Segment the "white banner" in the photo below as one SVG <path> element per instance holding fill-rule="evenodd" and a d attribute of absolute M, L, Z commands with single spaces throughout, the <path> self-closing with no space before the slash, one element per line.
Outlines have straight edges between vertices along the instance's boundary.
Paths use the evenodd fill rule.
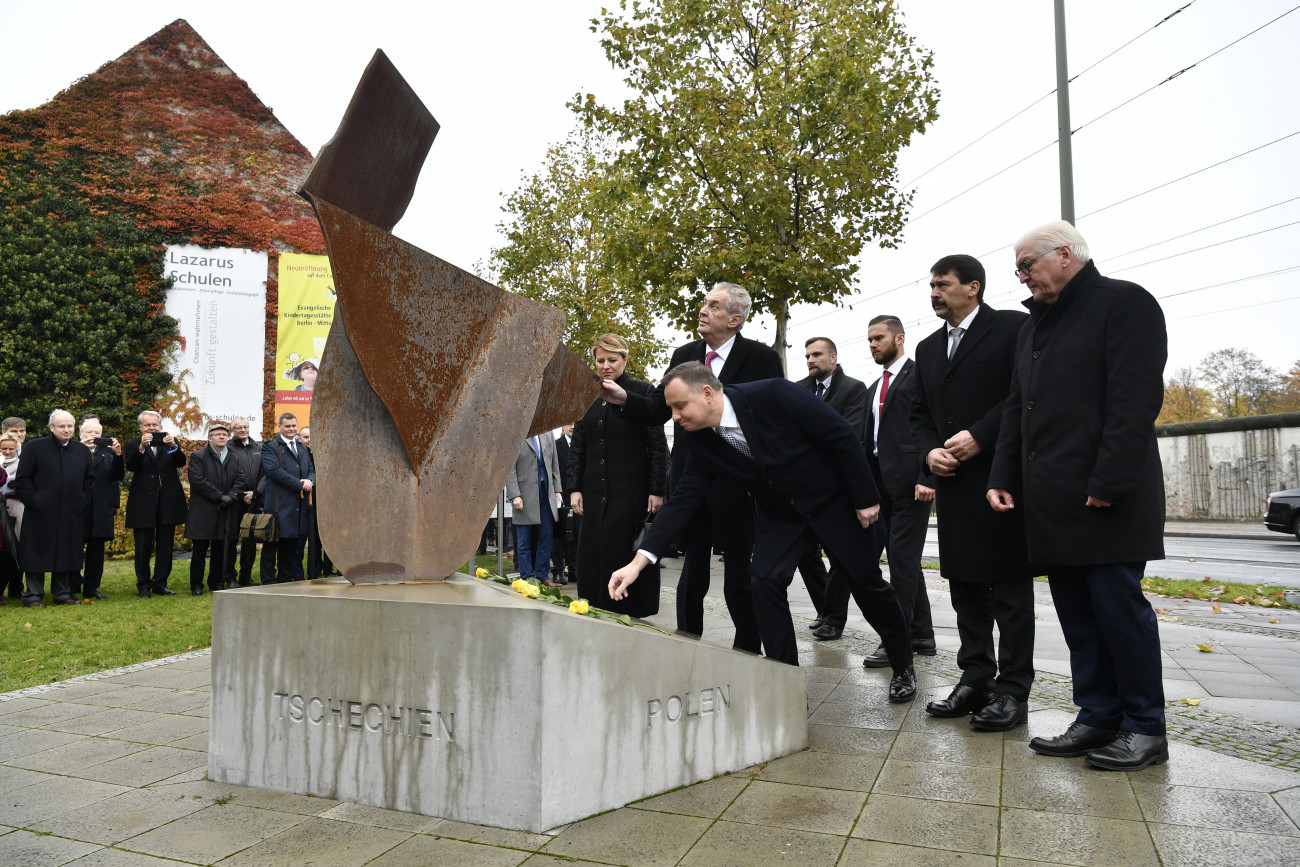
<path fill-rule="evenodd" d="M 190 438 L 206 439 L 205 421 L 218 419 L 228 422 L 236 416 L 248 417 L 254 437 L 260 437 L 263 421 L 266 285 L 268 269 L 267 253 L 242 249 L 170 245 L 166 248 L 164 274 L 174 282 L 166 297 L 165 312 L 179 321 L 180 348 L 170 360 L 174 383 L 169 405 L 161 406 L 167 431 Z"/>

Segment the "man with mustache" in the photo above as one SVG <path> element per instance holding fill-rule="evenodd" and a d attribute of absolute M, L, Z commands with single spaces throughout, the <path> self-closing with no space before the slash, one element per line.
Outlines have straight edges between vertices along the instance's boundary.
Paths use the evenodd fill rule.
<path fill-rule="evenodd" d="M 931 269 L 931 306 L 946 323 L 917 346 L 915 372 L 919 394 L 911 416 L 918 457 L 935 477 L 941 573 L 948 580 L 960 638 L 957 661 L 963 675 L 947 699 L 928 703 L 926 713 L 943 718 L 971 715 L 970 727 L 983 731 L 1005 731 L 1025 723 L 1033 671 L 1034 622 L 1032 573 L 1027 559 L 1024 525 L 1017 511 L 995 512 L 985 498 L 1007 394 L 1010 390 L 1017 334 L 1028 316 L 1023 312 L 996 310 L 982 302 L 986 273 L 980 262 L 969 254 L 942 257 Z M 994 623 L 1001 637 L 995 652 Z"/>

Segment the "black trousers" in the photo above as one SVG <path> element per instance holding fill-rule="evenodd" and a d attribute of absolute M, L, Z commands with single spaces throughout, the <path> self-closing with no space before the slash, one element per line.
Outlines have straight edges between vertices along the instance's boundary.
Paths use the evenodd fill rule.
<path fill-rule="evenodd" d="M 193 543 L 189 576 L 191 591 L 203 589 L 205 565 L 208 565 L 208 588 L 214 592 L 222 588 L 225 578 L 226 540 L 212 540 L 194 539 Z M 210 565 L 208 562 L 210 550 Z"/>
<path fill-rule="evenodd" d="M 58 605 L 73 597 L 71 586 L 76 577 L 77 572 L 51 572 L 50 588 L 53 602 Z M 23 595 L 23 603 L 41 602 L 44 596 L 45 586 L 45 573 L 33 572 L 26 572 L 25 577 L 25 589 Z"/>
<path fill-rule="evenodd" d="M 133 529 L 135 549 L 134 559 L 138 591 L 143 592 L 153 590 L 166 589 L 172 566 L 175 525 L 163 525 L 158 527 L 138 528 Z M 153 570 L 151 575 L 151 560 Z"/>
<path fill-rule="evenodd" d="M 888 534 L 885 546 L 888 556 L 890 582 L 896 592 L 908 626 L 910 640 L 934 640 L 931 608 L 925 589 L 921 560 L 931 506 L 931 502 L 921 502 L 911 498 L 892 498 L 881 491 L 881 517 Z M 817 609 L 826 623 L 842 629 L 846 621 L 850 592 L 846 583 L 835 580 L 836 571 L 833 567 L 827 581 L 823 602 Z"/>
<path fill-rule="evenodd" d="M 252 582 L 252 571 L 257 552 L 257 543 L 250 539 L 245 540 L 235 536 L 225 541 L 225 578 L 227 582 L 236 582 L 241 586 L 250 586 Z"/>
<path fill-rule="evenodd" d="M 956 661 L 962 672 L 960 683 L 982 692 L 1002 693 L 1020 701 L 1027 701 L 1034 676 L 1033 663 L 1034 632 L 1033 581 L 1029 578 L 985 582 L 949 581 L 951 600 L 956 613 L 960 645 Z M 993 629 L 996 622 L 999 636 L 995 658 Z"/>
<path fill-rule="evenodd" d="M 736 631 L 733 641 L 734 648 L 759 654 L 763 645 L 751 584 L 750 567 L 754 543 L 752 533 L 719 533 L 723 538 L 714 538 L 712 510 L 704 503 L 699 509 L 683 534 L 684 562 L 677 589 L 677 629 L 699 637 L 703 631 L 703 601 L 710 585 L 711 558 L 715 543 L 724 553 L 724 597 Z M 746 498 L 743 508 L 753 509 Z"/>
<path fill-rule="evenodd" d="M 568 576 L 570 580 L 576 580 L 577 549 L 582 517 L 566 506 L 561 511 L 560 519 L 555 521 L 551 571 L 553 577 Z"/>
<path fill-rule="evenodd" d="M 868 622 L 879 635 L 895 670 L 901 670 L 912 664 L 912 652 L 902 612 L 894 590 L 884 580 L 878 565 L 885 533 L 878 523 L 868 530 L 860 526 L 852 510 L 847 508 L 819 517 L 820 538 L 831 556 L 844 567 L 841 576 Z M 816 535 L 807 520 L 797 514 L 777 515 L 765 512 L 759 523 L 752 563 L 753 596 L 764 649 L 768 658 L 798 666 L 798 653 L 787 595 L 795 567 Z"/>
<path fill-rule="evenodd" d="M 1049 585 L 1070 654 L 1075 703 L 1081 708 L 1077 720 L 1089 726 L 1157 735 L 1165 734 L 1164 696 L 1157 617 L 1140 589 L 1145 562 L 1048 568 Z"/>
<path fill-rule="evenodd" d="M 88 595 L 98 591 L 102 582 L 104 567 L 106 545 L 109 539 L 95 538 L 86 538 L 85 543 L 85 551 L 83 568 L 79 587 L 74 587 L 73 590 Z"/>
<path fill-rule="evenodd" d="M 261 576 L 262 584 L 284 583 L 304 579 L 303 558 L 304 550 L 308 540 L 306 536 L 294 538 L 281 538 L 276 543 L 263 543 L 261 565 Z"/>
<path fill-rule="evenodd" d="M 0 593 L 8 589 L 8 599 L 15 600 L 21 598 L 24 592 L 24 581 L 22 573 L 9 550 L 0 550 Z M 0 509 L 4 504 L 0 503 Z"/>

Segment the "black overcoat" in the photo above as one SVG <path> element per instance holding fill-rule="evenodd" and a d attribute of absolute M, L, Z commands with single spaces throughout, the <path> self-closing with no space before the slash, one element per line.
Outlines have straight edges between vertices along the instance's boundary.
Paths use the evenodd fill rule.
<path fill-rule="evenodd" d="M 262 445 L 261 457 L 264 479 L 265 512 L 277 515 L 277 529 L 281 538 L 298 538 L 311 534 L 314 497 L 300 494 L 302 490 L 301 480 L 306 479 L 315 484 L 314 464 L 310 451 L 301 441 L 297 441 L 297 458 L 279 435 Z"/>
<path fill-rule="evenodd" d="M 233 438 L 228 441 L 228 448 L 239 463 L 240 468 L 244 474 L 244 492 L 251 490 L 256 492 L 252 503 L 246 506 L 240 506 L 245 511 L 255 511 L 261 508 L 262 493 L 259 489 L 259 483 L 262 479 L 261 450 L 263 444 L 250 438 L 246 445 Z"/>
<path fill-rule="evenodd" d="M 135 438 L 124 446 L 125 468 L 133 474 L 128 489 L 125 523 L 127 528 L 150 528 L 158 526 L 172 526 L 185 523 L 187 515 L 187 503 L 178 472 L 186 462 L 185 453 L 176 447 L 169 451 L 165 445 L 158 445 L 156 458 L 153 447 L 140 451 L 141 438 Z"/>
<path fill-rule="evenodd" d="M 864 382 L 846 374 L 842 365 L 837 364 L 830 386 L 822 398 L 824 402 L 847 420 L 858 436 L 865 449 L 871 441 L 871 415 L 869 411 L 868 390 Z M 811 375 L 796 383 L 815 394 L 818 381 Z"/>
<path fill-rule="evenodd" d="M 715 543 L 752 539 L 753 531 L 752 509 L 748 504 L 746 492 L 726 478 L 719 478 L 705 498 L 711 510 Z M 718 377 L 724 386 L 768 379 L 784 379 L 784 371 L 779 355 L 769 346 L 738 334 Z M 663 383 L 646 395 L 629 395 L 627 402 L 619 411 L 628 418 L 645 425 L 662 425 L 671 419 L 672 414 L 663 397 Z M 690 439 L 679 426 L 675 424 L 671 463 L 669 493 L 671 498 L 684 471 L 690 448 Z M 683 345 L 674 350 L 668 369 L 689 361 L 704 363 L 708 347 L 703 338 Z"/>
<path fill-rule="evenodd" d="M 214 449 L 209 445 L 194 453 L 189 460 L 188 470 L 191 498 L 185 533 L 185 538 L 205 540 L 224 540 L 233 537 L 238 528 L 234 519 L 238 512 L 238 499 L 245 489 L 245 477 L 242 465 L 228 447 L 226 461 L 222 463 Z M 223 508 L 219 502 L 223 495 L 231 496 L 232 502 Z"/>
<path fill-rule="evenodd" d="M 646 518 L 648 496 L 665 494 L 668 454 L 663 425 L 642 425 L 625 418 L 602 398 L 598 398 L 575 426 L 566 471 L 568 489 L 583 495 L 583 512 L 576 569 L 579 593 L 594 605 L 643 618 L 659 611 L 659 583 L 647 569 L 626 599 L 616 602 L 609 598 L 607 585 L 612 573 L 631 560 L 636 527 Z M 630 394 L 649 395 L 654 387 L 623 374 L 615 381 Z M 637 592 L 642 581 L 647 589 Z"/>
<path fill-rule="evenodd" d="M 20 470 L 10 485 L 11 494 L 24 503 L 25 509 L 18 549 L 19 567 L 26 572 L 73 572 L 81 569 L 84 555 L 85 513 L 92 492 L 91 453 L 87 447 L 75 440 L 61 445 L 54 436 L 46 436 L 26 443 L 23 450 Z"/>
<path fill-rule="evenodd" d="M 1039 565 L 1078 565 L 1162 560 L 1165 505 L 1163 474 L 1153 426 L 1163 401 L 1167 338 L 1163 313 L 1155 297 L 1137 284 L 1102 277 L 1091 261 L 1065 285 L 1054 305 L 1026 300 L 1031 319 L 1020 332 L 1016 350 L 1016 371 L 1003 419 L 990 486 L 1011 491 L 1025 520 L 1031 559 Z M 1108 508 L 1086 507 L 1089 496 L 1114 504 Z"/>
<path fill-rule="evenodd" d="M 1033 575 L 1027 556 L 1022 509 L 999 514 L 988 504 L 989 475 L 997 448 L 1004 404 L 1011 384 L 1017 334 L 1028 317 L 1023 312 L 997 310 L 983 303 L 950 361 L 947 354 L 948 340 L 946 324 L 917 344 L 914 370 L 917 392 L 911 419 L 919 464 L 928 471 L 927 455 L 954 435 L 967 429 L 983 451 L 961 465 L 953 477 L 934 477 L 938 521 L 941 575 L 952 581 L 992 581 L 1021 579 Z"/>
<path fill-rule="evenodd" d="M 85 538 L 111 540 L 115 534 L 114 518 L 121 505 L 121 492 L 120 483 L 125 477 L 124 458 L 103 447 L 97 447 L 92 453 L 93 490 L 85 518 Z"/>

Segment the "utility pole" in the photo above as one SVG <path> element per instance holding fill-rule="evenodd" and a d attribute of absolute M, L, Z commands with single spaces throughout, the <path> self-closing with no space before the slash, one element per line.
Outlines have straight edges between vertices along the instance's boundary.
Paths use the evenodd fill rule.
<path fill-rule="evenodd" d="M 1054 0 L 1058 123 L 1058 154 L 1061 194 L 1061 219 L 1074 225 L 1075 219 L 1072 158 L 1072 140 L 1069 104 L 1067 50 L 1065 23 L 1065 0 Z"/>

